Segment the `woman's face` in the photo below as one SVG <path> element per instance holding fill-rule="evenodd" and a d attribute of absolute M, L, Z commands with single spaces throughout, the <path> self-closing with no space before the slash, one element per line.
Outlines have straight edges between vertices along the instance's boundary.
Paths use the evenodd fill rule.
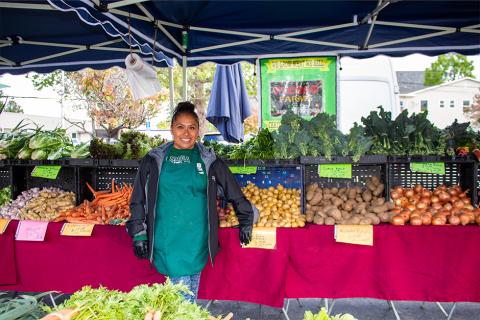
<path fill-rule="evenodd" d="M 177 116 L 171 127 L 171 131 L 173 138 L 173 143 L 175 148 L 180 149 L 192 149 L 199 135 L 199 130 L 198 125 L 196 119 L 191 115 L 186 113 L 182 113 Z"/>

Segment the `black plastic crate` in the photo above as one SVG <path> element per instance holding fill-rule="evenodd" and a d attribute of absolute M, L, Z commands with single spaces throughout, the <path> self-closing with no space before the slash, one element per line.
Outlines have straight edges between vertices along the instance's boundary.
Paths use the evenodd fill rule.
<path fill-rule="evenodd" d="M 463 190 L 469 190 L 468 196 L 472 199 L 472 203 L 477 203 L 478 199 L 478 192 L 475 192 L 477 176 L 476 169 L 478 166 L 473 159 L 466 159 L 462 157 L 464 159 L 446 158 L 440 158 L 445 164 L 445 175 L 419 172 L 414 172 L 410 170 L 410 162 L 402 161 L 395 162 L 396 159 L 390 159 L 388 167 L 389 183 L 389 189 L 398 186 L 407 187 L 409 188 L 417 184 L 419 184 L 426 188 L 432 190 L 439 185 L 443 184 L 447 186 L 460 185 Z M 412 160 L 412 162 L 422 162 L 417 160 Z M 424 162 L 430 162 L 429 160 Z"/>
<path fill-rule="evenodd" d="M 102 190 L 107 190 L 111 189 L 112 183 L 112 179 L 114 179 L 116 184 L 127 183 L 133 185 L 138 170 L 138 166 L 132 167 L 98 167 L 93 169 L 92 184 L 93 188 L 97 191 Z"/>
<path fill-rule="evenodd" d="M 94 159 L 88 158 L 83 159 L 71 158 L 68 158 L 64 159 L 64 165 L 68 166 L 81 167 L 93 167 L 96 165 L 94 161 Z"/>
<path fill-rule="evenodd" d="M 348 156 L 333 156 L 330 160 L 323 157 L 312 157 L 308 156 L 300 158 L 300 163 L 305 164 L 311 164 L 309 165 L 316 164 L 342 163 L 361 164 L 383 164 L 387 163 L 388 157 L 383 155 L 365 155 L 360 157 L 359 161 L 355 162 L 353 161 L 352 157 Z"/>
<path fill-rule="evenodd" d="M 36 177 L 32 177 L 31 174 L 36 165 L 15 165 L 10 168 L 12 168 L 12 195 L 14 199 L 23 191 L 36 187 L 40 188 L 49 187 L 56 187 L 66 191 L 70 191 L 75 193 L 77 198 L 77 204 L 80 200 L 79 196 L 77 193 L 77 184 L 78 186 L 76 168 L 62 166 L 56 179 L 49 179 Z"/>

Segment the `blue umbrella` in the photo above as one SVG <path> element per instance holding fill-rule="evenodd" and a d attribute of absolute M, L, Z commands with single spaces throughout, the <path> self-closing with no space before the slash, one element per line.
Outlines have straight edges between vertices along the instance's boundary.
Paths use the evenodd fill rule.
<path fill-rule="evenodd" d="M 251 114 L 248 96 L 244 81 L 240 64 L 238 63 L 231 65 L 217 65 L 213 83 L 211 95 L 206 116 L 207 120 L 213 124 L 220 132 L 226 141 L 238 143 L 242 141 L 244 133 L 243 122 Z"/>

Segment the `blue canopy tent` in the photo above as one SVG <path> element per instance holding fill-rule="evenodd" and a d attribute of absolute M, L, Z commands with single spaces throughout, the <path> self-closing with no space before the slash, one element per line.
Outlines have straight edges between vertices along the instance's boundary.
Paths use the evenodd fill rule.
<path fill-rule="evenodd" d="M 130 47 L 149 55 L 154 51 L 158 65 L 169 65 L 171 57 L 181 61 L 183 66 L 193 66 L 208 61 L 227 64 L 243 60 L 252 61 L 266 54 L 293 55 L 346 55 L 356 57 L 368 57 L 380 54 L 399 56 L 415 53 L 434 55 L 453 51 L 468 55 L 480 53 L 480 1 L 400 1 L 396 0 L 332 1 L 225 1 L 81 0 L 72 1 L 56 0 L 19 0 L 10 2 L 0 1 L 0 73 L 20 74 L 30 71 L 49 72 L 57 68 L 68 70 L 77 70 L 85 67 L 104 68 L 115 65 L 123 65 L 123 60 Z"/>

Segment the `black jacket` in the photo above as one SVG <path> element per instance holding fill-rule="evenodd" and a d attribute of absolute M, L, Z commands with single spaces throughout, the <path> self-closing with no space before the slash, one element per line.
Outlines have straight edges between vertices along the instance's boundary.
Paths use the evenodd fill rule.
<path fill-rule="evenodd" d="M 219 249 L 218 235 L 219 221 L 216 209 L 216 202 L 217 190 L 221 190 L 226 199 L 232 203 L 239 221 L 240 225 L 252 225 L 258 216 L 258 212 L 245 197 L 242 192 L 239 185 L 227 166 L 221 159 L 216 157 L 213 151 L 199 143 L 197 143 L 202 160 L 206 168 L 208 179 L 207 191 L 208 205 L 208 224 L 209 228 L 208 245 L 210 257 L 212 264 Z M 126 224 L 128 233 L 132 237 L 139 235 L 146 234 L 148 239 L 148 246 L 150 261 L 153 264 L 153 253 L 154 227 L 159 176 L 164 158 L 168 150 L 172 146 L 171 142 L 150 151 L 142 160 L 135 179 L 130 205 L 131 216 L 129 220 Z"/>

